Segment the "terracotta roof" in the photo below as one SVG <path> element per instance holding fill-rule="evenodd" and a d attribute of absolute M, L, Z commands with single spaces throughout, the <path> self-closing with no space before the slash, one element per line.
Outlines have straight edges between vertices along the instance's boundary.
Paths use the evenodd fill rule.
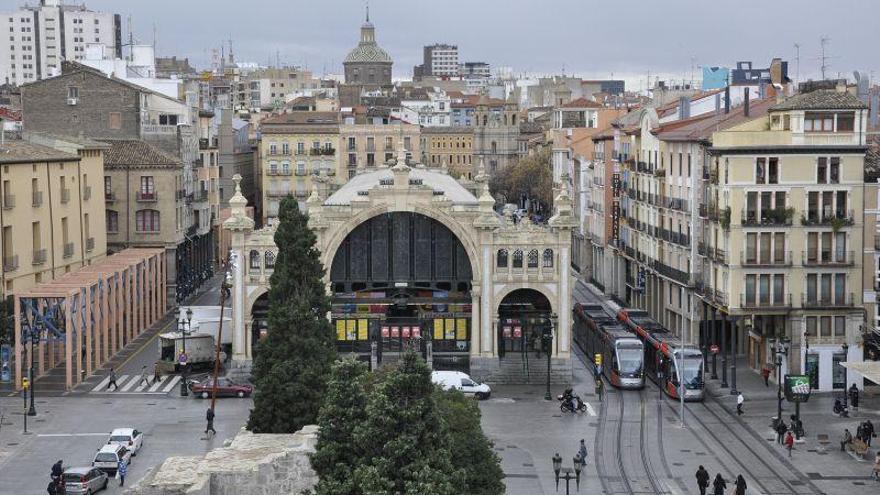
<path fill-rule="evenodd" d="M 856 97 L 848 92 L 839 91 L 835 90 L 818 90 L 807 93 L 798 94 L 787 99 L 781 103 L 777 104 L 770 108 L 770 111 L 809 110 L 834 110 L 857 109 L 865 109 L 868 107 Z"/>
<path fill-rule="evenodd" d="M 561 106 L 561 108 L 602 108 L 602 105 L 596 101 L 590 100 L 585 97 L 581 97 L 571 101 Z"/>
<path fill-rule="evenodd" d="M 261 126 L 269 124 L 314 124 L 318 125 L 323 124 L 339 124 L 339 114 L 336 112 L 319 112 L 297 111 L 284 113 L 261 120 Z"/>
<path fill-rule="evenodd" d="M 0 149 L 0 163 L 20 163 L 80 160 L 77 155 L 62 152 L 52 148 L 20 140 L 6 140 Z"/>
<path fill-rule="evenodd" d="M 111 146 L 110 150 L 105 157 L 105 165 L 180 165 L 181 163 L 179 159 L 143 141 L 137 140 L 129 140 L 122 139 L 118 140 L 104 140 Z"/>
<path fill-rule="evenodd" d="M 767 98 L 763 100 L 751 100 L 750 105 L 749 117 L 744 115 L 744 105 L 740 105 L 731 109 L 730 113 L 712 113 L 704 114 L 685 120 L 664 125 L 654 132 L 662 141 L 708 141 L 714 132 L 724 130 L 747 121 L 766 115 L 771 106 L 775 102 L 775 98 Z"/>

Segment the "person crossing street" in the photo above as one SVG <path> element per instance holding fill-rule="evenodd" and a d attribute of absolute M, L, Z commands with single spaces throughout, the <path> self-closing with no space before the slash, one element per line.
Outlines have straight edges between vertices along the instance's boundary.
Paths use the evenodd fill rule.
<path fill-rule="evenodd" d="M 587 456 L 588 454 L 584 439 L 581 438 L 579 448 L 577 455 L 579 456 L 582 466 L 586 466 L 587 462 Z"/>
<path fill-rule="evenodd" d="M 112 385 L 114 387 L 114 391 L 118 390 L 117 377 L 114 368 L 110 367 L 109 377 L 109 381 L 107 390 L 109 391 L 109 387 Z"/>
<path fill-rule="evenodd" d="M 216 434 L 216 431 L 213 426 L 213 423 L 215 415 L 213 408 L 209 407 L 206 412 L 206 416 L 207 426 L 205 431 L 206 435 L 209 431 L 213 434 Z"/>
<path fill-rule="evenodd" d="M 123 459 L 119 459 L 117 465 L 117 477 L 119 480 L 119 486 L 124 486 L 124 483 L 127 470 L 127 464 Z"/>
<path fill-rule="evenodd" d="M 700 495 L 706 495 L 706 490 L 709 485 L 710 476 L 708 472 L 704 467 L 705 466 L 700 465 L 695 475 L 699 490 Z"/>
<path fill-rule="evenodd" d="M 737 402 L 736 411 L 738 416 L 742 416 L 743 412 L 744 395 L 740 392 L 737 397 Z"/>

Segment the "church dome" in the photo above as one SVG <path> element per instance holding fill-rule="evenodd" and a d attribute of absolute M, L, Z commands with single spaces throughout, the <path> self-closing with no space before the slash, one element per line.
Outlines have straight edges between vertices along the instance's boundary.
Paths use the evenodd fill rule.
<path fill-rule="evenodd" d="M 372 42 L 362 42 L 348 53 L 343 63 L 393 63 L 392 58 L 374 41 Z"/>

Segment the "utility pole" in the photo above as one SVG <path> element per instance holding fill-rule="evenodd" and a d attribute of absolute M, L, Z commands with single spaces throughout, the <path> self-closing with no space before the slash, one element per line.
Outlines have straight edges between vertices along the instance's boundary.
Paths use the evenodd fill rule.
<path fill-rule="evenodd" d="M 800 54 L 799 56 L 800 44 L 798 43 L 794 43 L 794 46 L 796 50 L 796 67 L 795 84 L 796 88 L 799 82 L 799 74 Z"/>
<path fill-rule="evenodd" d="M 821 62 L 821 68 L 820 66 L 822 80 L 825 80 L 826 74 L 826 70 L 830 67 L 827 62 L 828 58 L 829 58 L 826 54 L 826 45 L 832 40 L 827 36 L 823 36 L 820 38 L 821 54 L 820 58 Z"/>

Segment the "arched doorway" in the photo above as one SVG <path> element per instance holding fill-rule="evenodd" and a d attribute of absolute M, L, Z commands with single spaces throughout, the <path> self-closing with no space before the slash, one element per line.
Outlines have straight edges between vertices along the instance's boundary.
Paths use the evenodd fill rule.
<path fill-rule="evenodd" d="M 268 317 L 269 305 L 268 292 L 265 292 L 255 300 L 251 310 L 251 355 L 253 355 L 258 342 L 265 338 L 268 332 Z"/>
<path fill-rule="evenodd" d="M 449 228 L 428 216 L 413 212 L 391 212 L 372 217 L 359 225 L 348 234 L 335 253 L 330 268 L 332 299 L 332 318 L 337 334 L 337 349 L 341 352 L 354 353 L 363 359 L 369 359 L 374 343 L 379 362 L 394 362 L 401 351 L 410 348 L 426 353 L 426 341 L 432 341 L 434 368 L 466 368 L 469 364 L 472 266 L 463 244 Z"/>
<path fill-rule="evenodd" d="M 498 314 L 499 318 L 498 331 L 498 354 L 501 359 L 508 353 L 524 354 L 530 351 L 543 351 L 542 347 L 541 338 L 546 329 L 550 329 L 552 324 L 552 309 L 548 298 L 536 289 L 523 288 L 514 290 L 505 296 L 499 305 Z"/>

